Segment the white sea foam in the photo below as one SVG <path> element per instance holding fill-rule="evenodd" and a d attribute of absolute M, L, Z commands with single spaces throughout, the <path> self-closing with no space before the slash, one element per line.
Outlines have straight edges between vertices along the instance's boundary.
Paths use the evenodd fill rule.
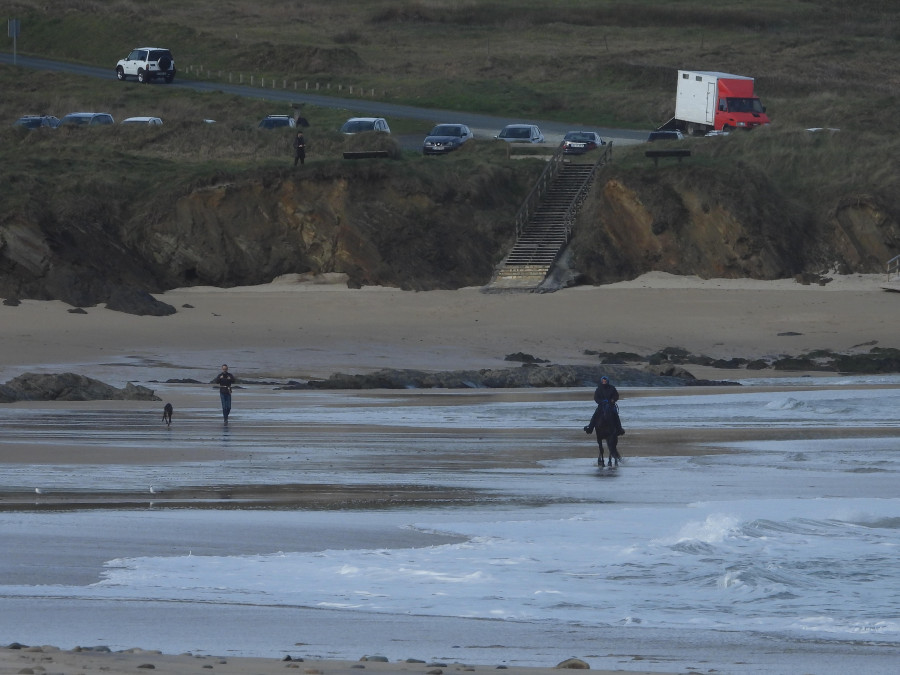
<path fill-rule="evenodd" d="M 495 507 L 350 512 L 206 513 L 210 526 L 225 529 L 239 520 L 251 528 L 255 518 L 284 527 L 286 541 L 273 553 L 199 555 L 191 551 L 109 559 L 97 583 L 65 586 L 4 585 L 0 592 L 6 599 L 67 598 L 74 602 L 168 602 L 200 606 L 337 610 L 361 626 L 382 617 L 449 617 L 505 620 L 572 631 L 609 631 L 613 627 L 684 635 L 702 628 L 746 635 L 757 631 L 795 640 L 873 641 L 896 648 L 900 643 L 897 557 L 900 546 L 900 447 L 897 436 L 731 443 L 734 453 L 702 456 L 629 458 L 614 479 L 600 481 L 585 459 L 562 459 L 534 469 L 450 470 L 354 475 L 344 470 L 355 450 L 307 443 L 301 463 L 290 430 L 283 437 L 258 440 L 253 449 L 276 460 L 185 465 L 185 476 L 159 476 L 149 467 L 94 468 L 86 474 L 93 480 L 122 485 L 278 481 L 312 457 L 327 458 L 303 475 L 306 481 L 400 481 L 497 489 L 539 500 Z M 843 389 L 800 391 L 787 396 L 752 390 L 734 394 L 622 399 L 622 415 L 638 427 L 695 426 L 897 426 L 900 390 Z M 462 428 L 578 427 L 586 413 L 563 401 L 453 405 L 452 412 L 423 405 L 395 408 L 358 398 L 345 410 L 331 397 L 311 398 L 304 408 L 269 410 L 252 421 L 260 429 L 273 422 L 346 424 L 365 423 L 387 427 L 428 424 Z M 348 549 L 291 547 L 291 532 L 339 527 L 349 519 L 362 530 L 408 529 L 454 537 L 451 542 L 420 548 L 389 548 L 372 544 Z M 170 512 L 92 516 L 101 519 L 124 518 L 138 527 L 150 518 L 175 530 L 193 514 Z M 61 467 L 29 467 L 28 480 L 52 487 L 69 485 L 72 479 Z M 55 516 L 39 514 L 0 514 L 2 531 L 22 531 Z M 56 514 L 58 527 L 79 527 L 88 515 Z M 4 471 L 1 481 L 24 483 L 26 476 Z M 804 671 L 832 672 L 827 664 Z M 350 658 L 336 643 L 327 648 Z M 32 432 L 16 427 L 12 437 Z M 564 491 L 567 503 L 552 503 Z M 391 454 L 389 442 L 378 451 Z M 627 435 L 621 445 L 627 458 Z"/>

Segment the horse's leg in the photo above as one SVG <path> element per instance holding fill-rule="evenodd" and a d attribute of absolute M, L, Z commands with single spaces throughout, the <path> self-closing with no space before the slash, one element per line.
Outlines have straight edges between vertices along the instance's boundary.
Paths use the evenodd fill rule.
<path fill-rule="evenodd" d="M 603 467 L 604 463 L 603 438 L 600 429 L 596 429 L 598 446 L 599 446 L 598 466 Z"/>
<path fill-rule="evenodd" d="M 617 467 L 621 457 L 617 449 L 617 432 L 613 430 L 607 438 L 607 443 L 609 447 L 610 460 L 609 461 L 609 466 L 613 466 L 613 460 L 615 460 L 615 464 Z"/>

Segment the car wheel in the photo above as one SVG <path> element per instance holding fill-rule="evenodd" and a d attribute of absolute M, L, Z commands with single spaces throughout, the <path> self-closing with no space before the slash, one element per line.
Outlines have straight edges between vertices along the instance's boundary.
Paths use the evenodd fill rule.
<path fill-rule="evenodd" d="M 116 76 L 118 80 L 123 81 L 125 80 L 125 76 L 124 69 L 120 66 L 116 68 Z"/>
<path fill-rule="evenodd" d="M 147 77 L 146 72 L 142 69 L 138 69 L 137 74 L 137 78 L 139 83 L 145 83 L 149 82 L 149 78 Z"/>

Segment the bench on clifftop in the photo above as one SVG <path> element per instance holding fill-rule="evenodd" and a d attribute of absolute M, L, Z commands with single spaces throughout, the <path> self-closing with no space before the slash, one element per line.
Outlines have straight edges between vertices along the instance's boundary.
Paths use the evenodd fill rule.
<path fill-rule="evenodd" d="M 343 159 L 356 159 L 379 158 L 387 158 L 389 155 L 388 151 L 384 150 L 374 150 L 370 151 L 347 151 L 343 152 Z"/>
<path fill-rule="evenodd" d="M 672 149 L 668 150 L 649 150 L 645 151 L 645 156 L 654 160 L 654 166 L 658 166 L 658 162 L 660 158 L 665 158 L 672 157 L 677 158 L 680 163 L 683 158 L 691 156 L 691 151 L 688 149 Z"/>

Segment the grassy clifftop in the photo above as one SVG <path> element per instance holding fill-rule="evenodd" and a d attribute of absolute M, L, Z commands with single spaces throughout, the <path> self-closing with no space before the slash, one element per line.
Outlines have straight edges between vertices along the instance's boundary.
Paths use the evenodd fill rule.
<path fill-rule="evenodd" d="M 683 166 L 651 166 L 640 146 L 614 151 L 614 170 L 602 175 L 578 227 L 574 254 L 589 282 L 636 275 L 676 255 L 679 273 L 776 275 L 838 267 L 845 271 L 876 271 L 881 259 L 900 250 L 900 141 L 891 132 L 898 95 L 898 5 L 861 0 L 848 12 L 846 3 L 761 0 L 751 14 L 742 2 L 587 2 L 401 2 L 350 0 L 343 2 L 156 2 L 152 14 L 132 0 L 45 3 L 22 0 L 0 6 L 22 21 L 21 53 L 108 66 L 141 42 L 171 47 L 182 72 L 202 63 L 205 80 L 223 70 L 337 85 L 373 88 L 390 101 L 600 124 L 652 126 L 672 113 L 676 68 L 704 68 L 752 74 L 775 122 L 771 128 L 726 137 L 692 140 L 693 158 Z M 387 165 L 341 163 L 346 140 L 336 129 L 351 111 L 306 107 L 308 162 L 298 173 L 291 170 L 290 134 L 258 131 L 255 123 L 267 113 L 293 113 L 265 102 L 157 85 L 141 85 L 0 67 L 0 118 L 11 122 L 21 114 L 103 109 L 118 118 L 150 113 L 166 119 L 163 127 L 28 132 L 0 125 L 0 278 L 6 293 L 94 302 L 118 282 L 154 289 L 189 283 L 241 284 L 288 271 L 347 271 L 357 283 L 387 283 L 409 288 L 441 288 L 485 282 L 512 233 L 505 228 L 542 164 L 507 160 L 502 143 L 483 141 L 449 157 L 426 158 L 409 151 Z M 192 228 L 231 233 L 227 245 L 241 279 L 204 267 L 202 246 L 192 251 Z M 215 215 L 217 198 L 229 202 L 228 223 Z M 635 244 L 638 234 L 661 253 L 655 257 Z M 723 267 L 721 248 L 742 253 Z M 408 130 L 426 133 L 428 122 L 412 122 Z M 810 126 L 841 128 L 840 132 L 806 132 Z M 608 223 L 608 213 L 624 214 L 620 222 Z M 294 257 L 266 254 L 285 248 Z M 719 235 L 704 251 L 697 246 Z"/>
<path fill-rule="evenodd" d="M 900 4 L 883 0 L 759 0 L 750 4 L 741 0 L 566 0 L 550 3 L 540 0 L 305 0 L 277 0 L 261 3 L 238 0 L 155 0 L 152 11 L 136 0 L 20 0 L 0 3 L 4 15 L 21 18 L 20 52 L 110 67 L 138 43 L 171 47 L 185 77 L 202 68 L 204 78 L 237 73 L 329 86 L 376 92 L 378 98 L 442 108 L 557 119 L 588 124 L 652 127 L 667 119 L 674 106 L 675 70 L 682 68 L 732 72 L 757 77 L 758 91 L 776 122 L 807 127 L 890 128 L 897 102 L 900 65 Z"/>

